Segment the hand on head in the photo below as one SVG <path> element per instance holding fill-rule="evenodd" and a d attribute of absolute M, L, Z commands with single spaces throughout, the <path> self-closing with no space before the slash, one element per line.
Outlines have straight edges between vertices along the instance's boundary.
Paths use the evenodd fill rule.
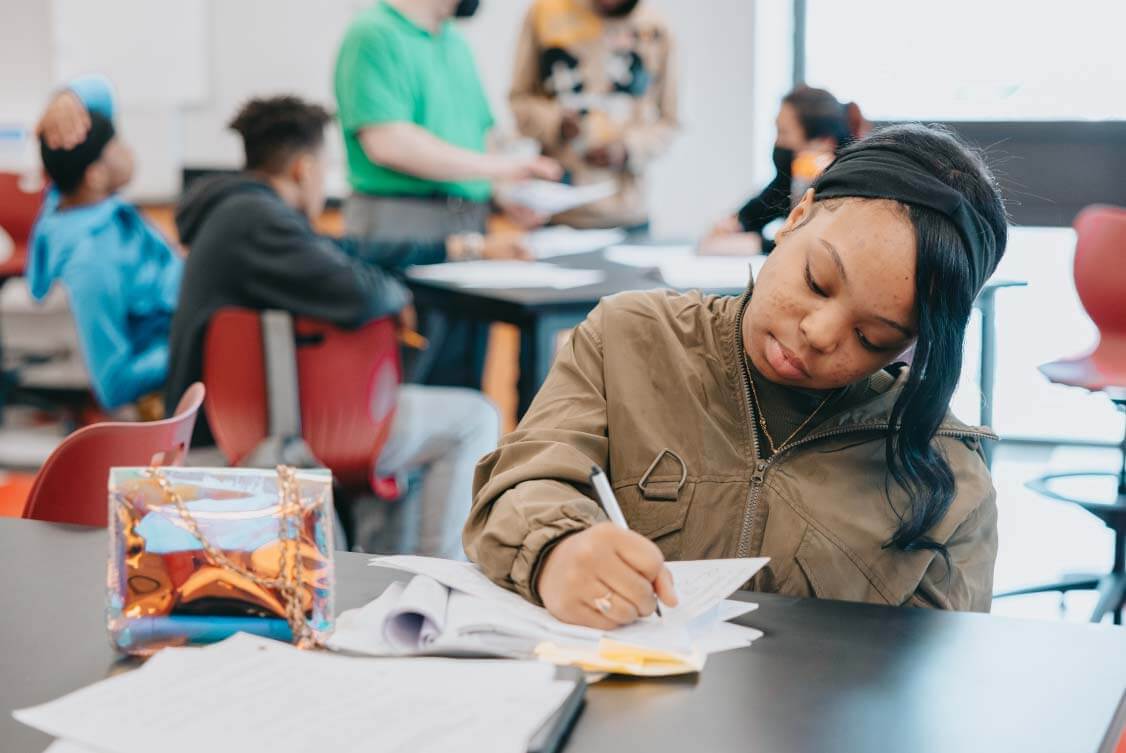
<path fill-rule="evenodd" d="M 44 140 L 49 148 L 67 150 L 73 149 L 84 141 L 91 127 L 90 115 L 82 101 L 73 91 L 65 90 L 59 94 L 51 101 L 35 127 L 35 133 Z"/>

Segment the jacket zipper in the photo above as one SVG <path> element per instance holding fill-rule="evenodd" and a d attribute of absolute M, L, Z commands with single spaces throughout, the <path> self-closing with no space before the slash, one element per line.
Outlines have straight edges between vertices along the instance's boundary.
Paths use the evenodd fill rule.
<path fill-rule="evenodd" d="M 749 294 L 744 294 L 736 324 L 736 353 L 743 377 L 744 403 L 750 428 L 755 461 L 755 465 L 738 541 L 736 556 L 742 558 L 749 556 L 751 523 L 758 507 L 761 490 L 767 469 L 792 449 L 828 437 L 871 431 L 888 431 L 891 423 L 881 422 L 841 427 L 813 434 L 779 448 L 774 455 L 765 460 L 760 458 L 759 444 L 754 415 L 751 406 L 750 377 L 745 359 L 742 355 L 742 322 Z M 934 435 L 959 438 L 997 439 L 993 433 L 971 429 L 961 430 L 939 429 Z"/>

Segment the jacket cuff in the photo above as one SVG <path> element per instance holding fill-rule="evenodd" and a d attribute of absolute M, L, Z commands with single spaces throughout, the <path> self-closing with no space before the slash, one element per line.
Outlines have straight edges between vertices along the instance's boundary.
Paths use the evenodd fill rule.
<path fill-rule="evenodd" d="M 539 526 L 529 532 L 525 539 L 512 564 L 511 579 L 518 593 L 529 601 L 539 606 L 543 605 L 535 586 L 543 561 L 554 546 L 567 536 L 587 529 L 597 521 L 567 506 L 563 512 L 565 516 L 547 525 Z"/>

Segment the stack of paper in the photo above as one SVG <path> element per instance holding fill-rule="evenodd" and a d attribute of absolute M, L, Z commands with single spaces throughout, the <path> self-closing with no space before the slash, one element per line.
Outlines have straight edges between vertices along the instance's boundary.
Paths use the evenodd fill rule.
<path fill-rule="evenodd" d="M 757 276 L 767 257 L 759 255 L 748 257 L 709 257 L 691 256 L 677 257 L 662 261 L 658 266 L 661 279 L 671 287 L 683 290 L 697 289 L 704 290 L 744 290 L 753 276 Z"/>
<path fill-rule="evenodd" d="M 509 201 L 522 205 L 538 213 L 546 215 L 554 215 L 613 196 L 617 191 L 617 185 L 612 181 L 578 187 L 562 183 L 539 180 L 527 180 L 504 189 L 505 198 Z"/>
<path fill-rule="evenodd" d="M 695 258 L 695 248 L 690 245 L 629 245 L 621 244 L 606 249 L 605 255 L 607 260 L 613 263 L 642 268 L 657 268 L 664 262 L 686 258 Z"/>
<path fill-rule="evenodd" d="M 463 288 L 511 289 L 520 288 L 538 288 L 567 289 L 597 284 L 604 280 L 605 274 L 596 270 L 572 269 L 545 263 L 513 261 L 472 261 L 468 262 L 446 263 L 411 267 L 408 271 L 408 277 L 417 280 L 453 284 Z"/>
<path fill-rule="evenodd" d="M 43 705 L 14 712 L 16 719 L 67 742 L 53 746 L 51 752 L 96 750 L 100 753 L 176 753 L 269 751 L 273 753 L 327 753 L 360 751 L 465 752 L 486 750 L 507 753 L 524 753 L 535 732 L 558 710 L 575 683 L 555 680 L 555 667 L 539 662 L 458 661 L 439 659 L 362 659 L 299 650 L 286 644 L 241 634 L 207 648 L 165 649 L 138 669 L 103 681 Z"/>
<path fill-rule="evenodd" d="M 644 675 L 658 675 L 700 671 L 708 654 L 749 645 L 761 632 L 726 622 L 754 609 L 756 605 L 725 600 L 766 563 L 765 558 L 669 562 L 680 603 L 676 609 L 664 608 L 664 618 L 651 617 L 615 630 L 605 631 L 564 623 L 516 594 L 492 583 L 474 564 L 415 556 L 398 555 L 373 559 L 372 564 L 415 574 L 407 584 L 393 583 L 383 595 L 362 609 L 342 613 L 329 646 L 338 650 L 377 655 L 493 655 L 525 658 L 533 656 L 558 664 L 577 665 L 587 670 Z"/>
<path fill-rule="evenodd" d="M 527 241 L 535 258 L 542 259 L 568 255 L 594 252 L 620 242 L 627 236 L 624 231 L 616 228 L 606 229 L 577 229 L 560 225 L 536 230 L 528 234 Z"/>

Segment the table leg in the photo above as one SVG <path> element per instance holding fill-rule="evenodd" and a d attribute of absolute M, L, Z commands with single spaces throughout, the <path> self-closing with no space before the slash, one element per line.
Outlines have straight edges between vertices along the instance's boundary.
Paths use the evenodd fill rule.
<path fill-rule="evenodd" d="M 993 407 L 996 349 L 995 315 L 995 289 L 984 289 L 978 298 L 977 305 L 981 314 L 981 331 L 979 377 L 979 387 L 981 395 L 980 425 L 991 427 L 993 419 Z M 995 448 L 992 442 L 987 442 L 983 446 L 987 466 L 991 468 Z"/>

